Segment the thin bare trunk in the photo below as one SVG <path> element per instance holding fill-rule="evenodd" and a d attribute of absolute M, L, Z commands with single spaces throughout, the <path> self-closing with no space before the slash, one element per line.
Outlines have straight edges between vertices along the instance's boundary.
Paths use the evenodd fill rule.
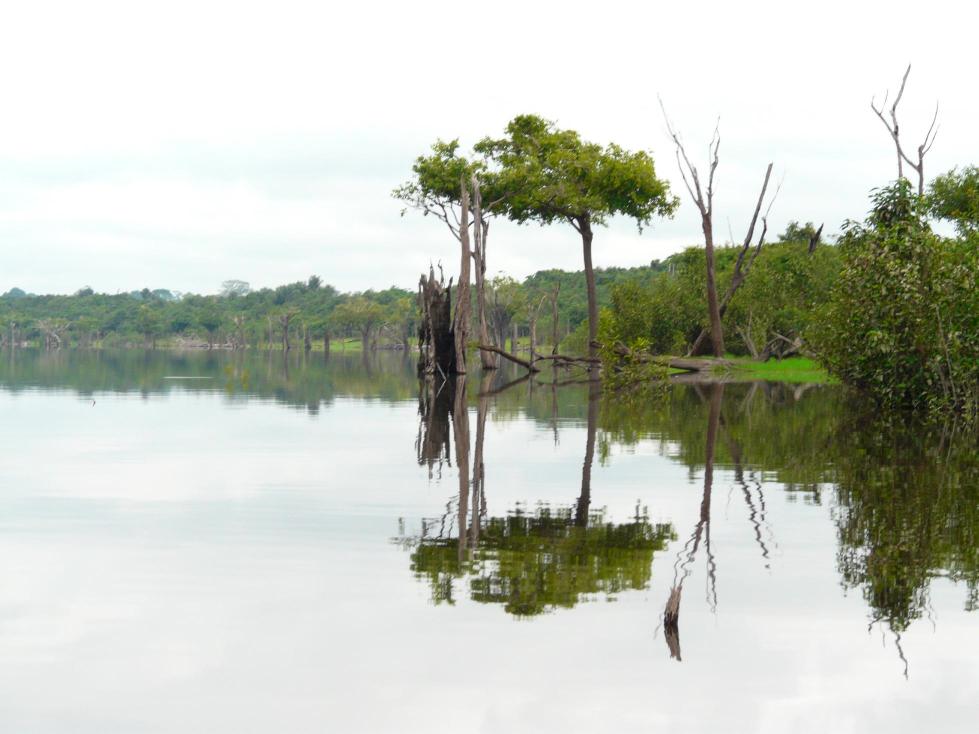
<path fill-rule="evenodd" d="M 466 350 L 469 339 L 469 331 L 471 318 L 470 311 L 470 260 L 472 256 L 470 241 L 469 220 L 470 210 L 469 187 L 464 177 L 461 182 L 461 206 L 460 237 L 461 253 L 460 272 L 457 290 L 455 315 L 453 324 L 455 353 L 455 371 L 459 374 L 466 374 Z"/>
<path fill-rule="evenodd" d="M 559 280 L 552 294 L 551 300 L 552 308 L 552 354 L 558 354 L 559 336 L 559 322 L 558 299 L 560 292 L 561 284 Z"/>
<path fill-rule="evenodd" d="M 490 344 L 490 336 L 487 318 L 485 284 L 486 262 L 486 249 L 488 236 L 489 222 L 483 219 L 481 192 L 480 185 L 477 177 L 473 176 L 472 181 L 473 193 L 474 227 L 474 238 L 473 255 L 475 274 L 477 307 L 479 324 L 479 341 L 483 344 Z M 492 353 L 480 350 L 481 369 L 488 370 L 497 369 L 497 360 Z"/>

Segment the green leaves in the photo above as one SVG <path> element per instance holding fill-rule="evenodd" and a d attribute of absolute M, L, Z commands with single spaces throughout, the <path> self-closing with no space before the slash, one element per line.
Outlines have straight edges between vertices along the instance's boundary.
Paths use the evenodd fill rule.
<path fill-rule="evenodd" d="M 912 192 L 907 180 L 873 192 L 874 207 L 864 224 L 849 223 L 840 242 L 843 266 L 829 304 L 817 319 L 816 342 L 830 369 L 845 382 L 867 391 L 882 405 L 929 410 L 959 410 L 975 416 L 979 399 L 979 263 L 976 247 L 966 239 L 949 240 L 932 233 L 924 219 L 924 201 Z"/>
<path fill-rule="evenodd" d="M 679 202 L 670 194 L 668 184 L 657 177 L 652 157 L 646 151 L 629 152 L 614 144 L 605 147 L 582 140 L 576 131 L 558 129 L 554 123 L 534 115 L 520 115 L 508 124 L 505 136 L 497 139 L 485 138 L 475 146 L 476 152 L 485 158 L 496 178 L 495 184 L 503 199 L 501 209 L 509 218 L 520 223 L 532 221 L 544 224 L 565 220 L 589 219 L 596 224 L 604 224 L 610 216 L 623 215 L 634 219 L 639 227 L 648 225 L 654 215 L 671 216 Z"/>
<path fill-rule="evenodd" d="M 930 184 L 927 201 L 930 214 L 934 217 L 952 222 L 962 236 L 979 233 L 979 166 L 966 166 L 961 171 L 954 169 L 938 177 Z"/>

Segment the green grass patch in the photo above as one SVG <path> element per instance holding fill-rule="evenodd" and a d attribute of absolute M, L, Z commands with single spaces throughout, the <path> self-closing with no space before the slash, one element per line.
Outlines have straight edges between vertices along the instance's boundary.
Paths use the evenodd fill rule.
<path fill-rule="evenodd" d="M 812 359 L 803 357 L 792 357 L 781 360 L 771 359 L 765 363 L 743 358 L 732 358 L 735 365 L 734 369 L 739 373 L 753 379 L 788 382 L 793 383 L 832 383 L 837 382 L 825 369 Z"/>

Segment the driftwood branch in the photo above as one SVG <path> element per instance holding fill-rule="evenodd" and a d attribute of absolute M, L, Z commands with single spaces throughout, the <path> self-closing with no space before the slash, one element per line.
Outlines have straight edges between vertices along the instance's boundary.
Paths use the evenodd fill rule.
<path fill-rule="evenodd" d="M 517 364 L 531 372 L 537 372 L 541 371 L 531 362 L 509 353 L 502 349 L 491 345 L 480 344 L 477 348 L 483 351 L 491 352 L 499 355 L 508 360 Z"/>

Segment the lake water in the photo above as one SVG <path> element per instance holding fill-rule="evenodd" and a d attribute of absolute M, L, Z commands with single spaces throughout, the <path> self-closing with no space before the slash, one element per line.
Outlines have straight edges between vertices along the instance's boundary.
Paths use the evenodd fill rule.
<path fill-rule="evenodd" d="M 776 384 L 674 385 L 659 399 L 636 407 L 559 372 L 505 387 L 520 374 L 470 375 L 466 385 L 420 384 L 404 355 L 266 354 L 21 351 L 0 353 L 0 725 L 4 732 L 726 732 L 975 732 L 979 718 L 979 461 L 975 434 L 958 427 L 927 427 L 868 413 L 838 387 Z M 664 609 L 679 589 L 678 628 L 663 628 Z"/>

